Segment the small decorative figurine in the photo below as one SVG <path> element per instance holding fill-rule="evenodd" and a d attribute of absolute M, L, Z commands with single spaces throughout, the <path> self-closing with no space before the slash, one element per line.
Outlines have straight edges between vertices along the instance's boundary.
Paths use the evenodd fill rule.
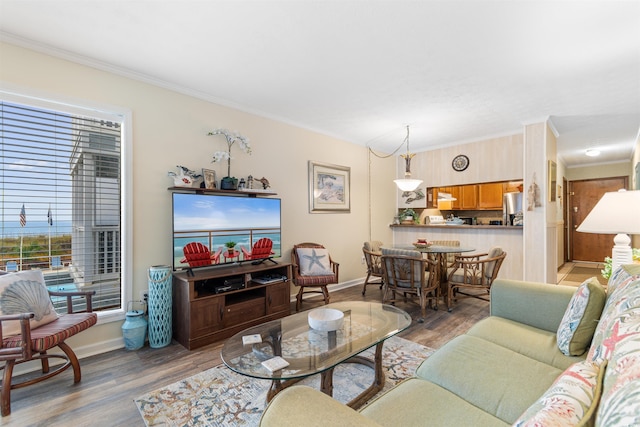
<path fill-rule="evenodd" d="M 247 185 L 246 183 L 247 189 L 253 189 L 254 184 L 254 180 L 252 175 L 249 175 L 247 179 Z"/>
<path fill-rule="evenodd" d="M 262 183 L 263 187 L 265 190 L 270 187 L 270 184 L 268 180 L 264 177 L 260 178 L 262 179 L 257 180 Z"/>
<path fill-rule="evenodd" d="M 172 177 L 174 180 L 174 186 L 183 187 L 191 187 L 203 176 L 198 173 L 183 166 L 177 165 L 178 173 L 172 172 L 168 172 L 168 176 Z"/>

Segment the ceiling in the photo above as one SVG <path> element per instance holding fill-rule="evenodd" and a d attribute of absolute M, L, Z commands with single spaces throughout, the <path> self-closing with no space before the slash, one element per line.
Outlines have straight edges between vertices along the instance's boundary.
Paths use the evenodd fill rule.
<path fill-rule="evenodd" d="M 296 1 L 194 0 L 0 0 L 0 40 L 42 51 L 291 124 L 389 153 L 400 147 L 410 124 L 412 153 L 521 132 L 524 125 L 550 119 L 558 135 L 558 153 L 567 166 L 629 160 L 640 128 L 640 1 L 358 1 L 300 0 Z M 584 156 L 585 148 L 599 147 L 603 154 L 595 160 Z"/>

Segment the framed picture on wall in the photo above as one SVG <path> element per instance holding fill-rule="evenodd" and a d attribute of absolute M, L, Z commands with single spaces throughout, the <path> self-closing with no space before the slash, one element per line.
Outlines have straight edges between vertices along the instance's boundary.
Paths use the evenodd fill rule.
<path fill-rule="evenodd" d="M 310 213 L 350 213 L 350 169 L 349 167 L 309 161 L 308 165 L 309 181 L 309 209 Z"/>
<path fill-rule="evenodd" d="M 217 188 L 216 181 L 216 174 L 214 170 L 204 169 L 203 167 L 202 172 L 204 178 L 205 188 L 208 189 L 215 189 Z"/>
<path fill-rule="evenodd" d="M 548 163 L 548 187 L 547 185 L 548 193 L 548 202 L 556 202 L 556 191 L 557 179 L 556 174 L 557 176 L 556 162 L 549 160 Z"/>

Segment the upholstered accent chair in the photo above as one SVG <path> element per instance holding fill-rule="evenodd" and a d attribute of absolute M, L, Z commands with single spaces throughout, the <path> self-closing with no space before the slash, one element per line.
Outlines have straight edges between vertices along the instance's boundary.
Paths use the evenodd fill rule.
<path fill-rule="evenodd" d="M 451 312 L 453 301 L 465 297 L 472 297 L 489 301 L 490 288 L 494 281 L 507 254 L 499 247 L 493 247 L 486 253 L 467 255 L 458 255 L 454 266 L 449 269 L 447 287 L 447 300 L 448 310 Z"/>
<path fill-rule="evenodd" d="M 303 293 L 319 293 L 323 295 L 325 305 L 330 302 L 329 291 L 328 293 L 327 284 L 338 283 L 339 271 L 339 264 L 332 259 L 327 249 L 321 244 L 309 242 L 295 244 L 291 252 L 291 257 L 294 285 L 300 287 L 296 297 L 296 311 L 299 311 L 302 304 Z"/>
<path fill-rule="evenodd" d="M 382 248 L 382 263 L 384 275 L 384 286 L 383 303 L 389 303 L 394 304 L 398 301 L 405 301 L 409 298 L 418 300 L 421 310 L 421 317 L 417 320 L 422 324 L 426 315 L 426 308 L 428 303 L 433 303 L 433 307 L 437 310 L 438 298 L 438 283 L 437 264 L 434 260 L 423 258 L 421 253 L 417 251 L 400 249 Z"/>
<path fill-rule="evenodd" d="M 92 296 L 96 291 L 51 292 L 47 290 L 42 272 L 38 270 L 29 270 L 0 276 L 0 361 L 5 361 L 0 392 L 1 415 L 6 417 L 11 411 L 11 390 L 28 386 L 45 380 L 65 371 L 69 367 L 73 368 L 75 384 L 81 381 L 81 371 L 79 362 L 74 352 L 64 340 L 83 331 L 96 324 L 97 316 L 92 310 Z M 12 376 L 15 365 L 39 359 L 41 366 L 41 373 L 37 376 L 29 375 L 17 382 L 13 382 Z M 55 312 L 50 296 L 67 303 L 67 314 L 59 315 Z M 61 359 L 65 362 L 51 369 L 48 362 L 53 358 Z M 48 350 L 59 347 L 62 353 L 49 354 Z M 74 312 L 74 306 L 82 311 Z"/>
<path fill-rule="evenodd" d="M 378 285 L 382 289 L 384 281 L 383 280 L 383 273 L 381 260 L 382 254 L 381 249 L 383 242 L 379 241 L 368 241 L 363 243 L 363 252 L 367 268 L 367 275 L 363 285 L 362 295 L 364 296 L 366 292 L 366 287 L 369 285 Z M 371 277 L 378 278 L 370 281 Z"/>

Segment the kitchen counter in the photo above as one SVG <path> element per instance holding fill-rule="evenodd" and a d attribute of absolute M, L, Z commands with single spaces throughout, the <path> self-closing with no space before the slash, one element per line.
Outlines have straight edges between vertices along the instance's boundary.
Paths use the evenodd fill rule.
<path fill-rule="evenodd" d="M 494 246 L 501 247 L 507 254 L 499 273 L 499 278 L 522 280 L 523 276 L 523 241 L 524 237 L 523 226 L 483 225 L 451 225 L 402 224 L 389 226 L 393 234 L 393 245 L 400 246 L 410 246 L 420 237 L 431 241 L 436 240 L 448 240 L 459 241 L 462 247 L 474 248 L 474 253 L 486 253 Z"/>
<path fill-rule="evenodd" d="M 500 230 L 518 230 L 522 231 L 523 226 L 515 226 L 493 225 L 469 225 L 465 224 L 461 225 L 431 224 L 398 224 L 400 225 L 391 224 L 390 227 L 393 228 L 435 228 L 458 229 L 481 229 L 485 230 L 489 229 Z"/>

